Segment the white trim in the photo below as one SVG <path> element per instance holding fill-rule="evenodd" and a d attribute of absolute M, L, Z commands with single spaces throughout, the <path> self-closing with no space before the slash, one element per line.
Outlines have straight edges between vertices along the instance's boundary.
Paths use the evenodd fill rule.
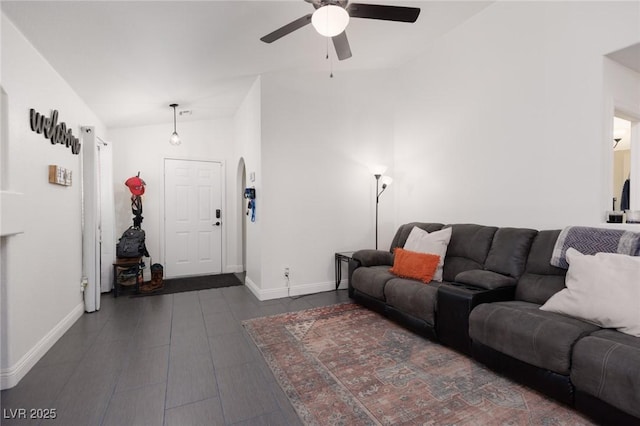
<path fill-rule="evenodd" d="M 82 142 L 85 148 L 81 150 L 80 169 L 80 185 L 82 209 L 81 229 L 82 239 L 82 282 L 84 287 L 84 279 L 87 279 L 88 284 L 84 289 L 85 312 L 93 312 L 100 309 L 101 279 L 99 226 L 100 228 L 100 204 L 99 171 L 98 157 L 99 153 L 95 137 L 95 128 L 91 126 L 81 126 L 82 136 Z"/>
<path fill-rule="evenodd" d="M 245 284 L 250 291 L 260 300 L 260 293 L 261 291 L 259 287 L 247 276 L 245 278 Z"/>
<path fill-rule="evenodd" d="M 638 182 L 640 182 L 640 120 L 636 114 L 635 119 L 632 123 L 630 140 L 631 150 L 631 159 L 630 182 L 636 182 L 636 184 L 630 186 L 630 210 L 640 210 L 640 192 Z"/>
<path fill-rule="evenodd" d="M 302 295 L 311 294 L 335 290 L 335 281 L 327 281 L 329 282 L 314 283 L 310 284 L 300 285 L 291 286 L 290 291 L 290 296 L 298 296 Z M 344 286 L 347 280 L 343 280 L 340 286 Z"/>
<path fill-rule="evenodd" d="M 263 301 L 275 299 L 285 298 L 289 296 L 288 289 L 285 287 L 281 287 L 279 288 L 259 290 L 257 295 L 254 291 L 254 293 L 259 300 Z"/>
<path fill-rule="evenodd" d="M 315 283 L 291 286 L 292 288 L 282 287 L 267 289 L 260 289 L 247 277 L 245 280 L 245 284 L 254 295 L 261 301 L 290 297 L 291 296 L 298 296 L 336 290 L 334 281 Z M 348 280 L 343 279 L 339 288 L 340 289 L 346 289 L 348 285 Z"/>
<path fill-rule="evenodd" d="M 226 265 L 225 270 L 225 272 L 230 273 L 240 273 L 244 272 L 244 270 L 243 265 Z"/>
<path fill-rule="evenodd" d="M 15 364 L 11 367 L 0 370 L 0 389 L 8 389 L 16 386 L 19 382 L 62 336 L 85 312 L 84 302 L 81 302 L 64 318 L 54 327 Z"/>

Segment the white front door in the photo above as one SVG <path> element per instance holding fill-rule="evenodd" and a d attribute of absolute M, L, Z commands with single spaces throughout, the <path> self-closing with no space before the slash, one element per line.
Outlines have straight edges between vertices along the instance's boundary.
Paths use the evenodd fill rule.
<path fill-rule="evenodd" d="M 165 265 L 164 274 L 167 278 L 221 273 L 222 257 L 222 230 L 221 163 L 214 162 L 165 159 Z"/>

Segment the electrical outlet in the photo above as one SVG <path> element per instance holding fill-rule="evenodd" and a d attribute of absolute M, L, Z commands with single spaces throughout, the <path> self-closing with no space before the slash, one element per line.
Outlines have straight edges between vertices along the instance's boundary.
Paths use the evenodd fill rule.
<path fill-rule="evenodd" d="M 288 279 L 290 275 L 290 269 L 289 267 L 285 267 L 284 270 L 284 277 Z"/>

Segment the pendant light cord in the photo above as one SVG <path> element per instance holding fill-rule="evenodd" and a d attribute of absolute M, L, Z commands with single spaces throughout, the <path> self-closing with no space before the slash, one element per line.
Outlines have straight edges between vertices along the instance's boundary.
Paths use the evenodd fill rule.
<path fill-rule="evenodd" d="M 177 133 L 176 126 L 176 106 L 178 106 L 174 104 L 173 106 L 174 112 L 174 133 Z"/>
<path fill-rule="evenodd" d="M 181 141 L 178 134 L 177 133 L 177 114 L 176 107 L 179 106 L 177 103 L 171 103 L 173 104 L 168 105 L 174 109 L 174 131 L 171 136 L 169 140 L 170 144 L 176 146 L 181 144 Z"/>

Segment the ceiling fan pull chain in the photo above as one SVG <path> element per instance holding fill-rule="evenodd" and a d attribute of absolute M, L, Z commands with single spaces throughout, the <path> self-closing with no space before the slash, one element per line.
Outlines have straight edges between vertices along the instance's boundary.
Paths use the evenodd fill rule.
<path fill-rule="evenodd" d="M 330 78 L 333 78 L 333 58 L 329 56 L 329 41 L 330 37 L 326 37 L 326 54 L 325 58 L 326 60 L 330 60 Z"/>
<path fill-rule="evenodd" d="M 326 41 L 326 55 L 325 59 L 329 59 L 329 37 L 325 37 Z"/>
<path fill-rule="evenodd" d="M 330 78 L 333 78 L 333 57 L 331 57 L 330 62 Z"/>

